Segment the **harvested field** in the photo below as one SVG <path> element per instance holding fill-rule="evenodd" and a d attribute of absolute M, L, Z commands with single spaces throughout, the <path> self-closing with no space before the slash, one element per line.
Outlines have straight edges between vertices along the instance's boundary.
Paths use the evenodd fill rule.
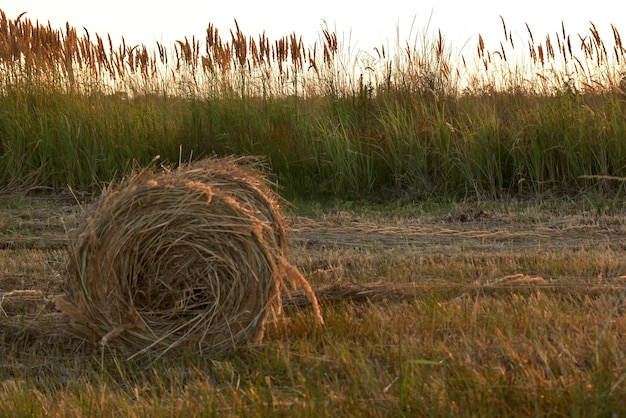
<path fill-rule="evenodd" d="M 263 342 L 252 344 L 217 362 L 194 357 L 162 359 L 153 366 L 199 387 L 211 386 L 212 408 L 238 416 L 242 411 L 291 412 L 333 407 L 343 416 L 361 412 L 371 416 L 432 411 L 456 414 L 469 404 L 483 412 L 505 412 L 512 399 L 529 415 L 550 405 L 556 412 L 626 412 L 626 348 L 626 265 L 622 256 L 626 245 L 626 215 L 619 211 L 590 211 L 557 205 L 547 209 L 535 204 L 486 205 L 465 203 L 424 213 L 405 209 L 398 212 L 327 210 L 308 216 L 287 216 L 288 258 L 308 278 L 321 304 L 326 326 L 318 325 L 305 293 L 284 290 L 282 300 L 286 315 L 269 322 Z M 63 319 L 54 316 L 53 296 L 64 292 L 65 228 L 72 226 L 79 208 L 69 198 L 3 196 L 0 212 L 0 356 L 0 400 L 33 383 L 51 400 L 59 390 L 69 393 L 72 381 L 88 381 L 101 386 L 103 373 L 116 382 L 116 391 L 131 393 L 143 385 L 165 385 L 162 373 L 148 378 L 143 367 L 125 365 L 115 352 L 104 350 L 64 331 Z M 193 396 L 181 406 L 166 402 L 165 410 L 198 413 L 209 407 Z M 155 392 L 146 393 L 144 407 L 153 408 Z M 183 387 L 166 389 L 182 395 Z"/>

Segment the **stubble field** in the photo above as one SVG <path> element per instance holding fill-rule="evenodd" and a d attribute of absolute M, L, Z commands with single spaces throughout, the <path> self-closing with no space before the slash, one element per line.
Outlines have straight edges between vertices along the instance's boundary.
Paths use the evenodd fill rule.
<path fill-rule="evenodd" d="M 626 283 L 623 256 L 626 234 L 626 216 L 617 208 L 594 208 L 583 202 L 470 202 L 424 206 L 342 208 L 305 205 L 291 208 L 289 216 L 289 257 L 307 277 L 319 297 L 326 325 L 318 326 L 305 296 L 298 293 L 284 294 L 285 315 L 272 321 L 262 342 L 249 345 L 226 358 L 208 359 L 193 355 L 163 358 L 151 363 L 127 361 L 122 353 L 72 336 L 54 312 L 53 296 L 64 293 L 66 229 L 72 227 L 80 208 L 70 196 L 34 196 L 2 195 L 0 213 L 3 235 L 0 239 L 0 415 L 39 416 L 191 416 L 318 416 L 321 410 L 339 416 L 501 415 L 618 416 L 626 411 L 626 319 L 624 315 Z"/>

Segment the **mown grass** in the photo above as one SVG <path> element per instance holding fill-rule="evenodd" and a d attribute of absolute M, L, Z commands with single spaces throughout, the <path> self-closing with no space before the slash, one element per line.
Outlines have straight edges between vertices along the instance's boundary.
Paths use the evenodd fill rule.
<path fill-rule="evenodd" d="M 541 291 L 520 295 L 508 291 L 500 295 L 443 299 L 434 293 L 403 304 L 354 305 L 347 302 L 325 306 L 326 328 L 318 329 L 305 312 L 271 325 L 264 345 L 240 351 L 235 357 L 214 362 L 191 357 L 147 369 L 127 364 L 123 358 L 108 358 L 106 363 L 67 360 L 60 352 L 53 364 L 49 347 L 38 361 L 33 358 L 22 376 L 14 365 L 13 378 L 2 381 L 2 414 L 13 416 L 119 416 L 180 416 L 275 416 L 280 415 L 317 416 L 327 410 L 338 416 L 413 416 L 430 415 L 453 416 L 517 415 L 596 416 L 624 413 L 624 321 L 615 308 L 623 305 L 622 297 L 608 294 L 595 297 L 567 294 L 547 295 Z"/>
<path fill-rule="evenodd" d="M 537 203 L 466 204 L 433 208 L 416 217 L 414 213 L 316 209 L 314 218 L 291 217 L 291 258 L 309 279 L 321 298 L 325 326 L 317 325 L 311 310 L 294 295 L 286 305 L 286 315 L 270 323 L 263 341 L 238 350 L 233 356 L 217 359 L 200 358 L 192 353 L 156 360 L 129 361 L 112 347 L 103 349 L 57 330 L 10 325 L 9 319 L 20 313 L 41 310 L 41 302 L 15 303 L 3 295 L 0 340 L 0 416 L 317 416 L 331 414 L 337 416 L 619 416 L 626 411 L 626 388 L 623 237 L 626 225 L 622 210 L 585 211 L 582 202 L 546 208 Z M 47 296 L 62 292 L 63 253 L 52 246 L 32 250 L 20 244 L 0 252 L 0 290 L 41 289 Z M 50 202 L 19 198 L 31 214 L 30 224 L 49 219 L 55 208 Z M 342 295 L 341 285 L 372 285 L 378 285 L 367 297 Z M 37 233 L 24 231 L 22 235 L 38 240 Z M 59 234 L 57 220 L 48 227 Z M 390 292 L 393 285 L 401 286 L 400 292 Z M 340 286 L 327 293 L 327 285 Z M 65 203 L 56 203 L 68 214 Z"/>

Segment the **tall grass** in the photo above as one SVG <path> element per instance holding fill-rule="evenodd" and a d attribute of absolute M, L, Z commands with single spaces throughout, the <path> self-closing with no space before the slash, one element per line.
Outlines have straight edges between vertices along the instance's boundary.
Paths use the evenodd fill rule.
<path fill-rule="evenodd" d="M 69 24 L 62 30 L 32 22 L 23 15 L 11 20 L 0 14 L 0 182 L 7 187 L 39 187 L 92 189 L 126 172 L 134 162 L 147 163 L 157 154 L 170 163 L 211 154 L 260 154 L 266 157 L 285 193 L 299 197 L 326 196 L 350 199 L 357 197 L 427 198 L 433 196 L 460 197 L 466 196 L 497 197 L 518 193 L 576 193 L 591 191 L 614 194 L 623 191 L 623 183 L 580 176 L 626 177 L 624 49 L 618 29 L 612 26 L 613 46 L 606 45 L 593 23 L 587 35 L 570 36 L 563 27 L 539 43 L 528 26 L 529 41 L 514 39 L 503 19 L 504 41 L 491 49 L 480 35 L 474 56 L 455 56 L 440 32 L 431 36 L 426 32 L 396 46 L 356 52 L 341 43 L 335 32 L 325 27 L 311 45 L 294 33 L 272 42 L 264 33 L 257 37 L 245 36 L 238 25 L 224 38 L 213 25 L 208 25 L 205 41 L 184 38 L 171 46 L 114 45 L 110 37 L 86 32 L 80 36 Z"/>

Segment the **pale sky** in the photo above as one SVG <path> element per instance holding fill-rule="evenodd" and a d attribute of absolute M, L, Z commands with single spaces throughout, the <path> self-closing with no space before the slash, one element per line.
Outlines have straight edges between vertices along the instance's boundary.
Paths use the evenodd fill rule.
<path fill-rule="evenodd" d="M 0 7 L 11 20 L 24 11 L 30 19 L 45 24 L 50 21 L 53 27 L 64 27 L 66 21 L 79 30 L 85 27 L 92 33 L 111 34 L 114 42 L 119 42 L 124 35 L 127 44 L 145 43 L 150 48 L 156 40 L 167 46 L 177 40 L 194 35 L 203 41 L 208 23 L 213 23 L 225 41 L 230 39 L 229 31 L 234 28 L 234 19 L 238 20 L 240 28 L 245 35 L 255 37 L 265 31 L 271 41 L 294 32 L 303 38 L 305 44 L 311 44 L 318 39 L 324 21 L 347 43 L 349 38 L 351 48 L 369 51 L 380 45 L 394 46 L 399 28 L 401 44 L 414 40 L 416 34 L 423 34 L 432 15 L 428 32 L 435 33 L 439 28 L 453 49 L 459 50 L 467 43 L 464 53 L 471 55 L 476 46 L 478 33 L 482 34 L 488 47 L 496 48 L 504 39 L 500 15 L 504 17 L 507 27 L 525 43 L 528 39 L 525 22 L 531 27 L 535 40 L 541 42 L 549 32 L 552 36 L 561 29 L 561 21 L 565 22 L 566 31 L 574 37 L 578 32 L 587 35 L 590 21 L 594 21 L 604 41 L 613 45 L 611 22 L 626 36 L 626 11 L 617 9 L 616 0 L 596 0 L 590 3 L 575 5 L 570 1 L 533 0 L 506 2 L 453 0 L 425 1 L 389 0 L 368 3 L 361 0 L 317 0 L 313 2 L 295 2 L 291 0 L 246 0 L 217 2 L 192 0 L 178 0 L 170 2 L 148 0 L 113 0 L 103 1 L 73 0 L 0 0 Z"/>

